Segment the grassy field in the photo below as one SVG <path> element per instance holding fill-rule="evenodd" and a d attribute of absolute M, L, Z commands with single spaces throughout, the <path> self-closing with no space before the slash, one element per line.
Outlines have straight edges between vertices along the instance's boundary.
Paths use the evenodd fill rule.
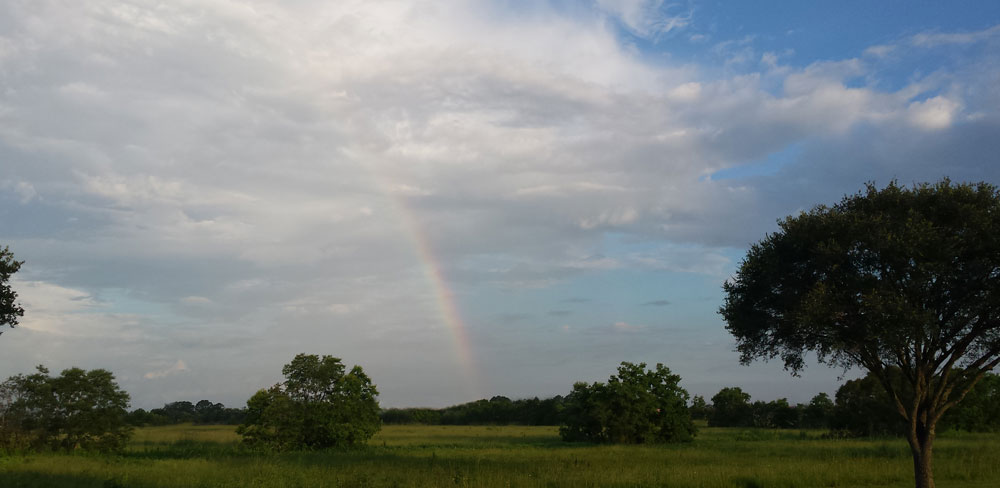
<path fill-rule="evenodd" d="M 714 487 L 912 487 L 911 459 L 904 440 L 825 440 L 813 432 L 702 428 L 696 441 L 686 445 L 654 446 L 599 446 L 562 443 L 552 427 L 386 426 L 363 450 L 275 454 L 252 453 L 238 447 L 238 438 L 231 427 L 172 426 L 138 429 L 128 452 L 113 456 L 90 454 L 35 454 L 0 457 L 0 487 L 304 487 L 642 487 L 649 486 Z M 1000 487 L 1000 435 L 945 434 L 936 443 L 935 473 L 938 486 Z"/>

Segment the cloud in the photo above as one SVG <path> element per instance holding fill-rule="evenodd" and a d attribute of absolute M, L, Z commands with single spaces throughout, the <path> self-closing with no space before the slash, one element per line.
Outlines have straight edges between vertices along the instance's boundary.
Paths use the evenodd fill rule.
<path fill-rule="evenodd" d="M 693 13 L 689 10 L 685 11 L 679 5 L 664 2 L 664 0 L 597 0 L 598 6 L 618 18 L 627 29 L 635 35 L 644 38 L 655 38 L 686 27 L 691 23 Z"/>
<path fill-rule="evenodd" d="M 645 326 L 639 325 L 635 325 L 627 323 L 623 321 L 618 321 L 613 324 L 613 329 L 620 332 L 635 332 L 641 330 L 645 328 Z"/>
<path fill-rule="evenodd" d="M 167 368 L 162 370 L 148 372 L 143 375 L 143 378 L 148 380 L 153 379 L 158 379 L 173 375 L 190 371 L 189 369 L 183 360 L 178 359 L 174 364 Z"/>
<path fill-rule="evenodd" d="M 935 47 L 943 45 L 956 44 L 970 44 L 994 38 L 1000 35 L 1000 24 L 988 28 L 977 31 L 967 32 L 925 32 L 914 35 L 908 40 L 914 45 L 920 47 Z"/>
<path fill-rule="evenodd" d="M 596 10 L 572 14 L 539 7 L 513 13 L 471 2 L 297 2 L 240 4 L 210 0 L 191 5 L 100 1 L 71 3 L 40 0 L 0 4 L 0 54 L 8 96 L 0 98 L 0 157 L 4 163 L 1 237 L 25 263 L 18 286 L 29 312 L 20 331 L 4 335 L 4 368 L 51 358 L 82 365 L 109 366 L 134 379 L 164 370 L 180 356 L 206 383 L 175 391 L 218 393 L 228 405 L 273 382 L 284 362 L 303 350 L 328 347 L 373 371 L 386 398 L 428 403 L 465 401 L 475 393 L 454 376 L 455 355 L 421 353 L 456 350 L 448 320 L 483 313 L 483 303 L 517 303 L 519 315 L 561 316 L 544 304 L 610 302 L 610 307 L 633 307 L 635 298 L 615 298 L 583 285 L 616 273 L 687 274 L 714 284 L 732 270 L 734 253 L 774 229 L 775 219 L 856 190 L 867 180 L 965 178 L 994 180 L 1000 93 L 996 89 L 996 50 L 956 51 L 964 45 L 994 42 L 995 28 L 969 33 L 929 33 L 871 49 L 859 58 L 816 60 L 796 65 L 793 57 L 760 53 L 751 34 L 712 46 L 705 35 L 686 36 L 702 56 L 684 64 L 636 50 L 634 35 L 652 41 L 684 31 L 693 19 L 688 8 L 657 1 L 600 1 Z M 931 46 L 951 59 L 936 72 L 895 76 L 900 58 L 926 67 Z M 139 403 L 160 401 L 165 393 L 136 380 L 128 385 Z M 574 315 L 573 330 L 603 327 L 617 318 Z M 493 335 L 469 324 L 470 345 L 487 349 Z M 428 387 L 412 363 L 447 378 Z M 573 342 L 559 359 L 601 344 Z M 518 351 L 527 340 L 496 333 Z M 624 40 L 610 17 L 631 33 Z"/>

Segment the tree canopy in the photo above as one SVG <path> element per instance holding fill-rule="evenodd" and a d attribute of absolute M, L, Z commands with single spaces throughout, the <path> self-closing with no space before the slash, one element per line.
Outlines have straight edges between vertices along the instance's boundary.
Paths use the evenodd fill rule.
<path fill-rule="evenodd" d="M 24 312 L 23 308 L 17 303 L 17 292 L 11 288 L 9 282 L 12 275 L 18 271 L 23 263 L 23 261 L 16 261 L 8 247 L 4 247 L 0 252 L 0 328 L 4 327 L 3 326 L 15 327 L 18 323 L 19 318 L 23 316 Z M 0 329 L 0 335 L 4 331 Z"/>
<path fill-rule="evenodd" d="M 264 446 L 278 450 L 309 449 L 362 445 L 377 432 L 381 425 L 376 387 L 360 366 L 354 366 L 349 372 L 337 357 L 299 354 L 281 370 L 287 380 L 266 390 L 261 390 L 248 400 L 246 418 L 238 430 L 246 443 Z"/>
<path fill-rule="evenodd" d="M 863 367 L 875 376 L 908 426 L 907 436 L 913 454 L 917 486 L 932 486 L 931 457 L 936 425 L 945 412 L 961 400 L 983 375 L 1000 364 L 1000 195 L 992 184 L 953 184 L 946 179 L 938 183 L 902 188 L 894 182 L 879 190 L 874 184 L 830 207 L 821 205 L 807 212 L 779 221 L 779 230 L 751 247 L 733 279 L 725 283 L 726 300 L 720 312 L 735 339 L 744 364 L 758 358 L 780 358 L 793 374 L 803 369 L 806 352 L 814 352 L 821 361 L 844 368 Z M 889 371 L 895 366 L 901 373 L 901 384 L 892 383 Z"/>
<path fill-rule="evenodd" d="M 634 364 L 622 361 L 617 374 L 610 377 L 607 383 L 596 382 L 590 385 L 581 382 L 575 384 L 572 392 L 566 399 L 564 425 L 560 427 L 560 435 L 564 440 L 631 444 L 688 441 L 693 439 L 695 428 L 687 408 L 688 392 L 679 386 L 680 377 L 661 364 L 657 364 L 654 370 L 647 370 L 645 363 Z"/>

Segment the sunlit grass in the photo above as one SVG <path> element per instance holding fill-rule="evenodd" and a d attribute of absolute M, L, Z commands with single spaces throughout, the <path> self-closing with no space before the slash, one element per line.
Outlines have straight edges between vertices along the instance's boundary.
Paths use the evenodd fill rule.
<path fill-rule="evenodd" d="M 912 487 L 911 460 L 903 439 L 845 440 L 821 439 L 821 432 L 702 428 L 695 442 L 682 445 L 650 446 L 602 446 L 561 443 L 554 427 L 387 426 L 362 450 L 271 454 L 241 449 L 233 427 L 188 425 L 138 429 L 128 452 L 116 456 L 41 454 L 0 458 L 0 486 L 49 487 L 246 487 L 421 487 L 425 486 L 498 487 L 676 486 L 683 487 Z M 1000 435 L 948 434 L 941 437 L 936 445 L 935 472 L 938 486 L 1000 487 Z"/>

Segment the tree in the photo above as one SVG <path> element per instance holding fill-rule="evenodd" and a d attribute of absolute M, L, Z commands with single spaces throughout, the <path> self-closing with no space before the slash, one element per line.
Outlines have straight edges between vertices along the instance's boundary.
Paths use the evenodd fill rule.
<path fill-rule="evenodd" d="M 596 382 L 591 385 L 576 383 L 572 392 L 566 401 L 565 422 L 560 428 L 560 436 L 567 441 L 579 441 L 635 444 L 691 441 L 696 431 L 687 408 L 688 393 L 679 386 L 680 377 L 661 364 L 657 364 L 655 370 L 646 370 L 646 363 L 634 364 L 623 361 L 618 369 L 618 374 L 610 377 L 607 383 Z"/>
<path fill-rule="evenodd" d="M 749 426 L 753 424 L 753 417 L 752 408 L 750 402 L 750 395 L 744 392 L 738 387 L 728 387 L 720 390 L 712 399 L 713 408 L 712 415 L 709 419 L 709 426 L 735 427 Z"/>
<path fill-rule="evenodd" d="M 695 395 L 692 400 L 689 410 L 692 419 L 697 420 L 707 420 L 711 415 L 713 407 L 707 403 L 703 396 L 699 395 Z"/>
<path fill-rule="evenodd" d="M 987 374 L 969 393 L 963 401 L 950 411 L 942 421 L 951 427 L 972 432 L 1000 432 L 1000 375 L 992 374 Z"/>
<path fill-rule="evenodd" d="M 905 434 L 906 426 L 876 375 L 869 374 L 865 377 L 845 382 L 837 391 L 835 395 L 836 402 L 830 420 L 831 429 L 837 433 L 855 436 L 897 436 Z M 893 371 L 891 381 L 900 388 L 898 374 Z"/>
<path fill-rule="evenodd" d="M 862 367 L 874 375 L 905 422 L 917 487 L 933 487 L 932 452 L 937 422 L 970 391 L 983 375 L 1000 364 L 1000 195 L 991 184 L 953 184 L 947 179 L 935 184 L 922 184 L 906 189 L 893 182 L 881 190 L 869 183 L 865 191 L 845 197 L 833 207 L 817 206 L 810 211 L 779 221 L 779 230 L 751 247 L 733 279 L 724 283 L 725 302 L 720 310 L 729 331 L 736 337 L 742 363 L 779 357 L 794 375 L 804 367 L 804 355 L 811 351 L 824 363 L 844 368 Z M 901 371 L 903 390 L 889 380 L 892 366 Z"/>
<path fill-rule="evenodd" d="M 45 447 L 70 451 L 78 448 L 105 451 L 117 451 L 124 448 L 133 431 L 127 422 L 128 393 L 120 389 L 109 371 L 101 369 L 87 371 L 77 368 L 65 369 L 58 377 L 50 377 L 47 369 L 39 365 L 37 373 L 29 375 L 17 375 L 7 380 L 0 389 L 6 392 L 3 397 L 10 400 L 2 408 L 8 444 L 12 436 L 19 440 L 14 443 L 36 447 Z"/>
<path fill-rule="evenodd" d="M 17 292 L 10 287 L 9 282 L 11 276 L 19 270 L 23 262 L 14 260 L 13 254 L 8 247 L 4 247 L 0 252 L 0 327 L 7 326 L 12 328 L 18 325 L 19 318 L 23 316 L 24 312 L 23 308 L 17 303 Z M 1 335 L 4 330 L 0 330 Z"/>
<path fill-rule="evenodd" d="M 829 424 L 834 408 L 834 403 L 826 392 L 821 392 L 812 398 L 807 406 L 804 407 L 802 418 L 802 426 L 806 428 L 828 428 Z"/>
<path fill-rule="evenodd" d="M 260 390 L 248 401 L 246 419 L 237 430 L 246 443 L 266 446 L 277 450 L 312 449 L 355 446 L 364 443 L 378 431 L 381 425 L 376 388 L 360 366 L 355 366 L 348 372 L 337 357 L 299 354 L 281 370 L 287 380 L 266 390 Z"/>

